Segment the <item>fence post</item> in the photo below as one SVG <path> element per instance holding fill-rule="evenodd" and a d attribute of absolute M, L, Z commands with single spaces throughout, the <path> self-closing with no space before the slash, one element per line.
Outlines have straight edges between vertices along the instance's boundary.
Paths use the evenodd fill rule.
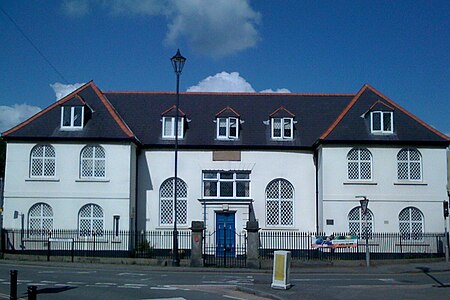
<path fill-rule="evenodd" d="M 247 221 L 246 227 L 247 233 L 247 267 L 259 269 L 261 266 L 259 258 L 259 230 L 260 230 L 258 221 Z"/>
<path fill-rule="evenodd" d="M 10 295 L 9 299 L 12 300 L 16 300 L 17 298 L 17 277 L 18 271 L 16 270 L 10 270 Z"/>
<path fill-rule="evenodd" d="M 192 221 L 191 226 L 191 228 L 190 228 L 192 232 L 191 237 L 191 255 L 190 266 L 193 267 L 201 267 L 203 266 L 202 255 L 203 235 L 204 225 L 203 221 Z"/>
<path fill-rule="evenodd" d="M 28 286 L 27 289 L 28 296 L 28 300 L 36 300 L 37 298 L 37 286 L 31 285 L 32 286 Z"/>

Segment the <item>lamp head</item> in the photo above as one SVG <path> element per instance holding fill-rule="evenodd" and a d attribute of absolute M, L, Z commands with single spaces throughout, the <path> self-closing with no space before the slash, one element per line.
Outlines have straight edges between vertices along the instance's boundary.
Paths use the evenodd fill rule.
<path fill-rule="evenodd" d="M 182 56 L 179 49 L 178 49 L 176 54 L 171 58 L 171 60 L 174 70 L 177 75 L 181 74 L 183 68 L 186 60 L 186 58 Z"/>

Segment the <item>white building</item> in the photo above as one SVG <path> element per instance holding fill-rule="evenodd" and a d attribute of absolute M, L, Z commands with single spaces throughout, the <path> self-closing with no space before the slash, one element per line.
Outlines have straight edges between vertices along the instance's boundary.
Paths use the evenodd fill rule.
<path fill-rule="evenodd" d="M 369 229 L 375 232 L 400 232 L 407 234 L 445 231 L 441 203 L 447 199 L 447 149 L 450 139 L 408 112 L 370 86 L 366 84 L 358 93 L 329 95 L 233 93 L 180 93 L 179 128 L 177 224 L 179 229 L 188 229 L 193 221 L 204 221 L 208 230 L 215 230 L 220 224 L 243 231 L 248 220 L 258 220 L 262 230 L 274 229 L 292 231 L 361 232 L 363 220 L 358 195 L 369 198 Z M 2 134 L 7 146 L 4 204 L 4 228 L 20 228 L 22 215 L 25 229 L 38 232 L 56 229 L 76 229 L 85 234 L 101 230 L 172 230 L 174 220 L 174 175 L 175 93 L 103 92 L 90 82 L 21 124 Z"/>

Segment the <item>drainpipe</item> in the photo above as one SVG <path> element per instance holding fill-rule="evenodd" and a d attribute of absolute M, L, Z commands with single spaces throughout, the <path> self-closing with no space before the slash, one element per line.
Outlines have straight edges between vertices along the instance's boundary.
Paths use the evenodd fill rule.
<path fill-rule="evenodd" d="M 316 212 L 315 216 L 316 222 L 316 233 L 319 233 L 319 183 L 318 181 L 319 177 L 318 158 L 319 154 L 318 153 L 318 149 L 315 149 L 314 152 L 313 158 L 315 169 L 315 200 Z"/>

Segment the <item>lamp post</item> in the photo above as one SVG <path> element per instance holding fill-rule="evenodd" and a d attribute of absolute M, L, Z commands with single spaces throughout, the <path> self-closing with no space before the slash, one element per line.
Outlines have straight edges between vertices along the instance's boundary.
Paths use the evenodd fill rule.
<path fill-rule="evenodd" d="M 174 203 L 173 207 L 174 211 L 174 221 L 173 232 L 173 257 L 172 266 L 180 266 L 180 260 L 178 250 L 178 241 L 177 218 L 177 203 L 178 181 L 178 170 L 177 166 L 178 160 L 178 145 L 179 113 L 179 84 L 180 76 L 186 60 L 186 58 L 182 56 L 179 49 L 178 49 L 176 54 L 171 58 L 172 65 L 174 69 L 176 76 L 176 105 L 175 128 L 175 146 L 174 153 L 175 151 L 174 172 Z"/>
<path fill-rule="evenodd" d="M 365 224 L 365 247 L 366 267 L 370 267 L 370 256 L 368 244 L 368 207 L 369 199 L 365 196 L 357 196 L 357 198 L 364 198 L 360 200 L 360 203 L 363 216 L 364 214 Z"/>

